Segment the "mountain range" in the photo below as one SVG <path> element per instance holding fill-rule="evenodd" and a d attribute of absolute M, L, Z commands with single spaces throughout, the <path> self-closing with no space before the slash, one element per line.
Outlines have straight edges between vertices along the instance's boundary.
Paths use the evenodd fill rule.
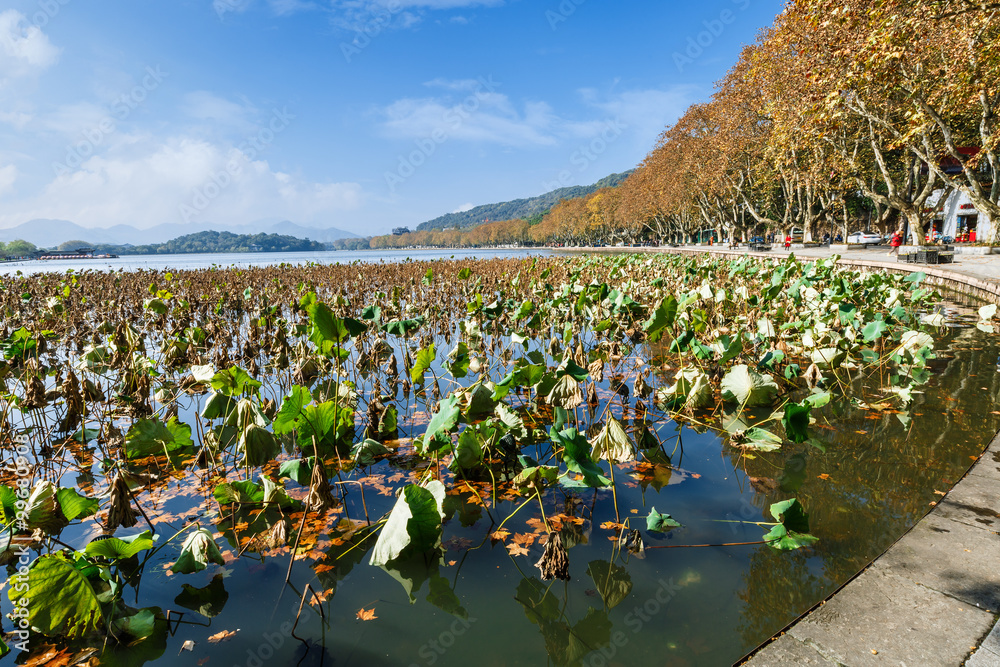
<path fill-rule="evenodd" d="M 455 228 L 462 229 L 474 227 L 487 222 L 516 219 L 528 219 L 545 213 L 561 200 L 583 197 L 603 188 L 617 186 L 631 174 L 633 169 L 625 172 L 610 175 L 589 186 L 571 186 L 557 189 L 541 195 L 534 197 L 478 206 L 465 211 L 446 214 L 417 226 L 418 231 L 450 229 Z"/>
<path fill-rule="evenodd" d="M 0 230 L 0 241 L 7 242 L 17 239 L 22 239 L 41 247 L 51 248 L 68 241 L 79 240 L 89 244 L 142 245 L 163 243 L 179 237 L 205 231 L 230 232 L 234 234 L 255 234 L 260 233 L 284 235 L 326 243 L 345 238 L 357 238 L 356 234 L 335 228 L 323 228 L 307 227 L 288 221 L 263 221 L 237 226 L 226 226 L 209 223 L 192 223 L 188 224 L 172 223 L 162 224 L 146 229 L 140 229 L 127 225 L 117 225 L 107 228 L 87 228 L 67 220 L 35 219 L 14 227 Z"/>

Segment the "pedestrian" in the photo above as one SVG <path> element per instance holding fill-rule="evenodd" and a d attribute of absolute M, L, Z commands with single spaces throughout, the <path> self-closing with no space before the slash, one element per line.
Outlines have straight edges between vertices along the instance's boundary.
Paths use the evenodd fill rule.
<path fill-rule="evenodd" d="M 784 246 L 785 250 L 791 249 L 790 248 L 792 240 L 790 235 L 786 235 L 784 243 Z"/>
<path fill-rule="evenodd" d="M 898 258 L 899 248 L 902 244 L 902 237 L 899 231 L 897 229 L 891 238 L 890 243 L 892 250 L 886 254 L 891 255 L 895 254 Z"/>

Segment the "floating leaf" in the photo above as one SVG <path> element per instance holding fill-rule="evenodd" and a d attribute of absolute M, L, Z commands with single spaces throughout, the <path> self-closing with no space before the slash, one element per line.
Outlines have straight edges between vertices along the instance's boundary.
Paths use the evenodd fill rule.
<path fill-rule="evenodd" d="M 681 524 L 671 517 L 669 514 L 656 512 L 655 507 L 652 507 L 646 519 L 646 526 L 648 531 L 665 533 L 674 528 L 681 527 Z"/>
<path fill-rule="evenodd" d="M 809 529 L 808 515 L 795 497 L 787 500 L 775 503 L 770 506 L 770 511 L 772 515 L 779 524 L 773 527 L 763 538 L 773 548 L 780 550 L 792 550 L 811 545 L 818 541 L 818 538 L 808 533 Z"/>
<path fill-rule="evenodd" d="M 351 457 L 358 465 L 367 466 L 373 464 L 378 457 L 391 453 L 391 450 L 381 443 L 371 439 L 367 439 L 353 446 L 351 453 Z"/>

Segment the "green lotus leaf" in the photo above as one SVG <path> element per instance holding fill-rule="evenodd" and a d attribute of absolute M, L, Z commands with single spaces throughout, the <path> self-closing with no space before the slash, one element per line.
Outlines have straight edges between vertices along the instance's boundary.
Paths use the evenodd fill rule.
<path fill-rule="evenodd" d="M 382 566 L 397 558 L 408 548 L 417 553 L 425 553 L 434 549 L 440 544 L 442 529 L 443 511 L 442 506 L 445 495 L 444 485 L 436 480 L 431 480 L 425 486 L 411 485 L 405 486 L 380 533 L 369 561 L 371 565 Z"/>
<path fill-rule="evenodd" d="M 207 568 L 210 562 L 223 566 L 225 562 L 210 532 L 202 527 L 188 535 L 182 546 L 180 555 L 175 563 L 169 568 L 175 573 L 186 574 L 201 571 Z"/>
<path fill-rule="evenodd" d="M 761 374 L 745 365 L 737 365 L 726 374 L 721 382 L 722 398 L 726 401 L 739 403 L 745 407 L 751 407 L 771 405 L 780 390 L 770 374 Z"/>

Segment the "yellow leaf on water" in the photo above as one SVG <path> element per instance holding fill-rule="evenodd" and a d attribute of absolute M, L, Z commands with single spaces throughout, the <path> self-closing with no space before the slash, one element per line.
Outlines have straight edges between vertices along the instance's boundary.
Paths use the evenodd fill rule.
<path fill-rule="evenodd" d="M 235 631 L 224 630 L 220 632 L 210 636 L 206 639 L 210 643 L 217 643 L 229 640 L 237 634 L 238 630 Z"/>

